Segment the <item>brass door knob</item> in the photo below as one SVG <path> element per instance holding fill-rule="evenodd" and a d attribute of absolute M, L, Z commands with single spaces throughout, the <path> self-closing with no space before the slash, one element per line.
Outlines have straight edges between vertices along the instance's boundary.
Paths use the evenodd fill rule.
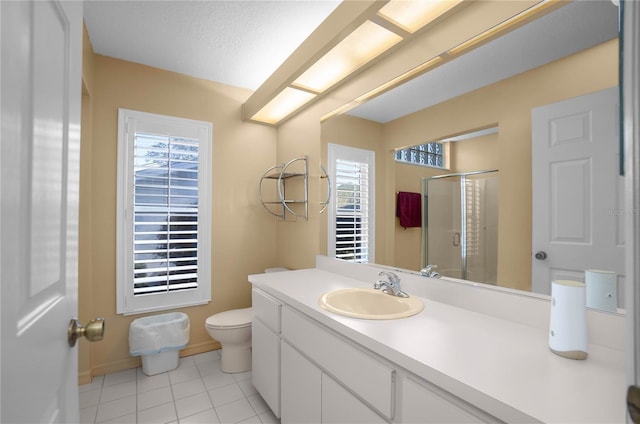
<path fill-rule="evenodd" d="M 76 342 L 78 338 L 84 337 L 91 342 L 99 341 L 103 339 L 105 328 L 104 318 L 96 318 L 92 320 L 85 326 L 79 323 L 78 319 L 74 318 L 69 322 L 68 333 L 68 342 L 71 347 L 75 346 Z"/>

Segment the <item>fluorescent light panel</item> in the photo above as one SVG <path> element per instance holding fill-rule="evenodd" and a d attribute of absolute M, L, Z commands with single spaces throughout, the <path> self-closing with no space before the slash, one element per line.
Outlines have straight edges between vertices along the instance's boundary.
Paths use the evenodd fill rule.
<path fill-rule="evenodd" d="M 378 11 L 378 15 L 391 22 L 410 33 L 414 32 L 431 22 L 457 5 L 463 0 L 392 0 Z"/>
<path fill-rule="evenodd" d="M 367 20 L 317 61 L 259 111 L 250 119 L 271 124 L 275 124 L 305 104 L 313 98 L 349 75 L 356 70 L 403 40 L 401 36 L 371 21 Z M 378 11 L 379 16 L 410 33 L 416 31 L 462 2 L 462 0 L 392 0 Z M 435 58 L 410 72 L 416 73 L 427 67 L 435 65 L 442 58 Z M 370 97 L 386 89 L 388 84 L 355 100 L 361 102 L 363 97 Z M 394 79 L 390 83 L 396 83 L 398 79 Z"/>
<path fill-rule="evenodd" d="M 282 91 L 254 115 L 250 118 L 254 120 L 270 124 L 275 124 L 288 115 L 315 97 L 315 94 L 289 87 L 287 87 Z"/>
<path fill-rule="evenodd" d="M 366 21 L 327 53 L 294 81 L 293 85 L 320 93 L 344 78 L 357 69 L 401 41 L 402 37 L 370 21 Z"/>

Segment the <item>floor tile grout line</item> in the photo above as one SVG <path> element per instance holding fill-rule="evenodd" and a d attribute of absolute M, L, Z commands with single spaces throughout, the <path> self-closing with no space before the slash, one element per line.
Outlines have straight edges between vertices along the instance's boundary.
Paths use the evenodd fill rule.
<path fill-rule="evenodd" d="M 212 409 L 219 423 L 223 423 L 222 422 L 221 418 L 215 406 L 212 397 L 211 399 L 210 391 L 207 387 L 204 381 L 203 370 L 202 371 L 198 365 L 197 361 L 194 360 L 194 363 L 202 381 L 202 383 L 205 389 L 205 392 L 208 398 L 210 403 L 211 403 Z"/>
<path fill-rule="evenodd" d="M 221 417 L 218 411 L 218 408 L 244 399 L 249 405 L 250 409 L 253 413 L 252 417 L 256 417 L 261 421 L 260 415 L 249 399 L 250 396 L 254 396 L 258 393 L 252 393 L 249 396 L 243 389 L 241 383 L 251 379 L 250 375 L 240 377 L 240 374 L 232 374 L 233 381 L 228 384 L 208 389 L 204 380 L 211 375 L 205 374 L 209 371 L 207 365 L 213 365 L 218 361 L 218 367 L 220 358 L 215 358 L 211 360 L 204 360 L 199 364 L 194 358 L 192 364 L 195 368 L 199 377 L 199 381 L 202 385 L 214 413 L 220 423 L 222 423 Z M 216 407 L 211 396 L 210 391 L 227 387 L 232 385 L 233 384 L 239 389 L 242 396 L 234 401 L 224 403 Z M 176 414 L 176 422 L 189 417 L 206 411 L 202 411 L 185 417 L 179 418 L 176 402 L 174 386 L 175 385 L 197 380 L 196 378 L 174 383 L 169 375 L 167 370 L 167 378 L 172 401 L 163 404 L 172 403 Z M 102 402 L 103 391 L 109 374 L 103 375 L 99 387 L 95 390 L 100 390 L 94 416 L 93 423 L 97 424 L 98 410 L 100 406 L 109 402 Z M 135 369 L 135 418 L 137 423 L 139 419 L 138 415 L 140 387 L 139 374 L 140 366 Z M 112 418 L 111 419 L 120 418 L 128 414 Z M 195 396 L 197 393 L 187 397 Z M 269 411 L 262 411 L 265 413 Z"/>

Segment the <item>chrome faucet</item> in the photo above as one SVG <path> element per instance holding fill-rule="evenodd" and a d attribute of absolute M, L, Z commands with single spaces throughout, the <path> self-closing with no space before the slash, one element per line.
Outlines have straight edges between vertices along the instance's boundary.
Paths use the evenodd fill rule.
<path fill-rule="evenodd" d="M 435 271 L 432 270 L 438 266 L 436 265 L 427 265 L 427 266 L 421 269 L 420 271 L 420 275 L 433 278 L 440 278 L 441 274 Z"/>
<path fill-rule="evenodd" d="M 379 277 L 386 276 L 388 280 L 378 280 L 374 285 L 374 289 L 378 289 L 387 294 L 395 296 L 404 298 L 408 298 L 410 296 L 401 290 L 400 285 L 400 279 L 395 273 L 387 271 L 380 271 L 378 274 Z"/>

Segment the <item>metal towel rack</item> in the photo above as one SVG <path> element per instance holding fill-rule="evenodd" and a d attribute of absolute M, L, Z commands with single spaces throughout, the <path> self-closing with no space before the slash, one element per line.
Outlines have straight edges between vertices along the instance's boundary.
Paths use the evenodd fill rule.
<path fill-rule="evenodd" d="M 308 219 L 308 185 L 307 156 L 295 158 L 284 164 L 274 166 L 266 170 L 260 179 L 259 188 L 259 198 L 264 208 L 271 214 L 285 221 L 287 220 L 287 216 L 298 218 Z M 266 181 L 276 181 L 277 185 L 278 199 L 271 201 L 265 201 L 263 194 L 263 186 Z M 287 192 L 286 188 L 287 182 L 302 179 L 302 189 L 297 192 L 298 197 L 287 198 Z"/>

